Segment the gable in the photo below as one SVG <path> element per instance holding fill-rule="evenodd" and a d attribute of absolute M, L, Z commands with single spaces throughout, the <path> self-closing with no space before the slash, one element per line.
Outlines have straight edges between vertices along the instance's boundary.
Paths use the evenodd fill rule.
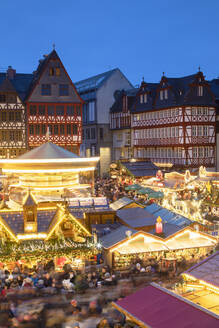
<path fill-rule="evenodd" d="M 83 102 L 76 90 L 61 61 L 57 54 L 53 51 L 51 54 L 46 57 L 40 64 L 36 72 L 35 71 L 35 76 L 33 84 L 27 100 L 30 102 L 53 102 L 57 103 L 62 102 L 81 103 Z M 51 89 L 51 95 L 42 95 L 42 85 L 50 85 Z M 65 85 L 68 90 L 68 95 L 60 95 L 60 86 Z"/>

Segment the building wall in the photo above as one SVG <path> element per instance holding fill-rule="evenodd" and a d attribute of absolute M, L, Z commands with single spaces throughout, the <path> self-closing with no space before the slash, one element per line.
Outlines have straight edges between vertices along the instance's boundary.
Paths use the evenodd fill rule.
<path fill-rule="evenodd" d="M 113 149 L 112 160 L 115 161 L 122 159 L 128 159 L 132 157 L 131 138 L 131 129 L 121 129 L 117 130 L 113 130 L 112 132 L 113 136 Z"/>
<path fill-rule="evenodd" d="M 33 91 L 28 99 L 28 102 L 39 102 L 46 103 L 55 102 L 53 103 L 66 102 L 81 103 L 81 102 L 72 85 L 70 80 L 61 64 L 59 59 L 53 60 L 55 59 L 51 60 L 50 60 L 38 82 Z M 69 95 L 67 96 L 60 96 L 59 93 L 59 85 L 61 85 L 62 84 L 68 84 L 69 88 Z M 43 84 L 50 84 L 51 86 L 51 94 L 50 96 L 42 95 L 41 91 L 42 85 Z M 50 72 L 50 68 L 59 68 L 60 72 L 60 75 L 56 76 L 56 72 L 51 77 Z"/>
<path fill-rule="evenodd" d="M 97 98 L 96 102 L 97 110 L 97 123 L 100 124 L 109 124 L 109 110 L 115 100 L 114 97 L 114 93 L 116 90 L 123 89 L 127 89 L 132 88 L 132 85 L 120 71 L 121 70 L 116 70 L 99 89 L 97 92 Z"/>
<path fill-rule="evenodd" d="M 8 101 L 7 102 L 8 94 L 7 92 L 6 102 L 0 102 L 0 158 L 14 158 L 26 152 L 26 131 L 25 122 L 26 124 L 25 107 L 21 101 L 18 96 L 14 96 L 14 102 Z"/>

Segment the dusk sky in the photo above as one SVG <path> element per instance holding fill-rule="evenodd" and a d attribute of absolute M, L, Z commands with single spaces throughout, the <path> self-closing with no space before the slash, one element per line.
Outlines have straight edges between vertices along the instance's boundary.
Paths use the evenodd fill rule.
<path fill-rule="evenodd" d="M 166 76 L 175 77 L 193 74 L 198 70 L 199 64 L 207 79 L 211 79 L 219 76 L 219 21 L 218 17 L 219 9 L 219 0 L 185 0 L 181 1 L 171 0 L 164 1 L 134 0 L 77 0 L 38 0 L 34 1 L 26 0 L 13 1 L 1 0 L 0 5 L 1 18 L 0 23 L 1 38 L 0 65 L 0 71 L 4 71 L 11 64 L 18 72 L 30 73 L 36 69 L 39 59 L 50 52 L 54 42 L 57 51 L 73 82 L 101 73 L 110 69 L 118 67 L 134 85 L 139 84 L 144 76 L 145 81 L 152 82 L 159 81 L 164 70 Z"/>

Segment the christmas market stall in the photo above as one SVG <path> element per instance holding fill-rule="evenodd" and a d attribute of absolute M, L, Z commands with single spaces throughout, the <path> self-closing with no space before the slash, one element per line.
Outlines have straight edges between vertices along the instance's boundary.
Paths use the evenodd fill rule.
<path fill-rule="evenodd" d="M 147 267 L 151 262 L 159 264 L 163 258 L 168 258 L 175 259 L 179 262 L 186 259 L 188 261 L 192 259 L 197 260 L 202 256 L 204 256 L 213 250 L 217 243 L 217 239 L 204 233 L 197 231 L 190 227 L 186 227 L 181 229 L 169 224 L 162 225 L 162 219 L 158 218 L 154 228 L 147 232 L 139 230 L 122 225 L 112 232 L 102 237 L 100 241 L 104 250 L 106 260 L 109 265 L 115 269 L 123 270 L 131 268 L 131 265 L 136 262 L 136 258 L 142 263 L 143 267 Z"/>
<path fill-rule="evenodd" d="M 186 271 L 182 274 L 183 280 L 183 284 L 176 286 L 176 292 L 180 293 L 184 297 L 193 302 L 207 309 L 219 315 L 219 252 L 216 252 L 204 260 L 193 266 Z"/>
<path fill-rule="evenodd" d="M 64 263 L 69 263 L 74 267 L 80 268 L 84 266 L 86 260 L 92 259 L 98 250 L 94 243 L 90 233 L 82 223 L 71 214 L 66 204 L 55 204 L 51 205 L 50 209 L 43 210 L 39 208 L 31 192 L 27 197 L 22 210 L 18 212 L 9 210 L 0 210 L 0 262 L 10 267 L 17 263 L 24 264 L 31 267 L 41 261 L 44 262 L 54 259 L 57 269 L 62 267 Z"/>

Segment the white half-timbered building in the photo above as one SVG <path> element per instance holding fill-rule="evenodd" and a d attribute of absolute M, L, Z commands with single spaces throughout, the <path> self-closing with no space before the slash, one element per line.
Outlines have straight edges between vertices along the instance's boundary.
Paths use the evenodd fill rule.
<path fill-rule="evenodd" d="M 147 83 L 143 81 L 129 110 L 131 117 L 131 137 L 132 155 L 137 160 L 150 160 L 161 166 L 166 166 L 173 165 L 177 167 L 186 167 L 193 168 L 201 166 L 216 168 L 216 106 L 214 93 L 212 91 L 209 83 L 205 79 L 203 73 L 200 71 L 196 74 L 180 78 L 169 78 L 162 76 L 160 83 Z M 111 111 L 111 127 L 113 130 L 118 129 L 118 114 L 114 108 L 114 112 Z M 119 115 L 123 115 L 121 110 L 117 110 Z M 115 101 L 114 107 L 117 106 Z"/>
<path fill-rule="evenodd" d="M 25 105 L 22 98 L 22 85 L 24 78 L 22 74 L 18 74 L 15 79 L 16 72 L 10 66 L 6 73 L 0 73 L 0 158 L 14 158 L 22 154 L 26 151 L 26 124 Z"/>

